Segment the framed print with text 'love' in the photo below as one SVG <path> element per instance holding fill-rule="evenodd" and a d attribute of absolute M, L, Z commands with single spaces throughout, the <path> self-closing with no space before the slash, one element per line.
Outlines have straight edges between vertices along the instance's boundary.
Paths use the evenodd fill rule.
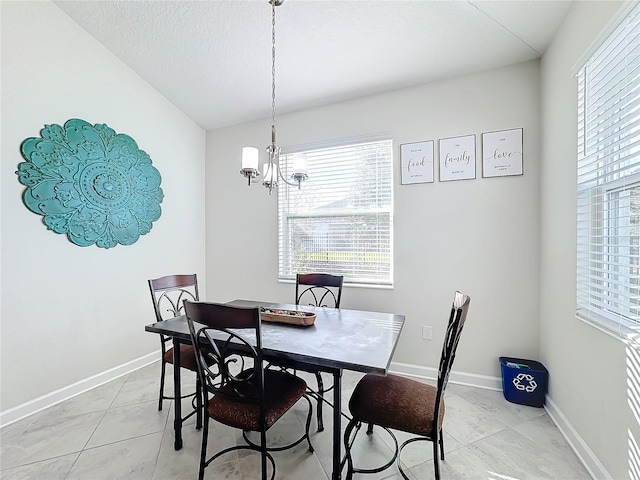
<path fill-rule="evenodd" d="M 482 140 L 483 178 L 491 177 L 523 175 L 523 128 L 514 129 L 483 133 Z"/>

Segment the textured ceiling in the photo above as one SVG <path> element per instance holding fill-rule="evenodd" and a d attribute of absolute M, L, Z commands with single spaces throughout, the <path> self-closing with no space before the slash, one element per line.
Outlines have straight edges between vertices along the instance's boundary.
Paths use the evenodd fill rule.
<path fill-rule="evenodd" d="M 541 56 L 570 7 L 570 1 L 534 0 L 470 1 L 334 0 L 288 0 L 276 10 L 276 100 L 277 114 L 530 60 Z M 271 116 L 271 5 L 265 0 L 155 1 L 81 1 L 53 0 L 82 27 L 203 128 L 207 130 Z"/>

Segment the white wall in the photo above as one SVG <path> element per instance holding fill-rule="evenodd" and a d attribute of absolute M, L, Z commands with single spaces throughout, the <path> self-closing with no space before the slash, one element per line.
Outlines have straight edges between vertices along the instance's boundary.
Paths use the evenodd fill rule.
<path fill-rule="evenodd" d="M 170 273 L 199 273 L 204 284 L 204 176 L 205 132 L 123 64 L 51 2 L 0 2 L 1 7 L 2 62 L 1 109 L 1 308 L 0 363 L 2 384 L 1 411 L 5 411 L 159 350 L 158 336 L 144 332 L 144 325 L 154 320 L 146 279 Z M 83 248 L 46 229 L 40 216 L 30 212 L 22 203 L 23 188 L 14 172 L 22 159 L 19 148 L 25 137 L 37 137 L 45 124 L 62 124 L 70 118 L 80 118 L 92 123 L 105 123 L 117 132 L 129 134 L 146 151 L 161 174 L 164 197 L 161 216 L 150 232 L 133 245 L 104 249 L 94 246 Z"/>
<path fill-rule="evenodd" d="M 637 366 L 633 375 L 627 373 L 633 357 L 637 365 L 640 353 L 575 318 L 576 227 L 576 201 L 577 83 L 574 77 L 574 66 L 620 8 L 621 2 L 576 2 L 541 63 L 542 136 L 543 140 L 541 172 L 541 263 L 540 344 L 541 356 L 550 373 L 549 395 L 597 458 L 584 458 L 598 478 L 603 478 L 605 469 L 614 480 L 640 476 L 637 463 L 634 476 L 629 471 L 631 453 L 629 442 L 631 434 L 640 444 L 640 426 L 629 405 L 629 392 L 639 390 L 631 385 L 631 376 L 640 384 Z M 636 445 L 635 456 L 640 454 Z"/>
<path fill-rule="evenodd" d="M 538 358 L 539 101 L 538 61 L 513 66 L 286 115 L 278 115 L 278 142 L 282 147 L 387 132 L 394 138 L 395 266 L 395 289 L 346 288 L 342 300 L 344 307 L 404 313 L 407 320 L 393 361 L 420 366 L 436 367 L 454 290 L 458 289 L 472 296 L 470 311 L 456 362 L 455 370 L 499 378 L 498 355 Z M 258 184 L 249 188 L 239 172 L 241 146 L 265 147 L 270 140 L 269 119 L 207 133 L 207 298 L 220 301 L 245 298 L 293 302 L 294 286 L 277 282 L 277 199 Z M 480 159 L 481 132 L 524 127 L 524 176 L 481 179 L 481 161 L 477 163 L 475 180 L 400 186 L 399 144 L 469 134 L 477 134 L 477 155 Z M 422 325 L 433 325 L 433 341 L 421 340 Z"/>
<path fill-rule="evenodd" d="M 206 299 L 222 301 L 245 297 L 286 302 L 293 299 L 293 285 L 277 283 L 276 202 L 261 186 L 247 187 L 238 172 L 242 145 L 266 146 L 269 140 L 268 120 L 212 131 L 206 134 L 49 2 L 0 2 L 2 28 L 0 205 L 0 343 L 1 411 L 9 409 L 156 351 L 157 338 L 142 329 L 152 319 L 145 279 L 173 272 L 207 274 Z M 550 369 L 550 403 L 594 457 L 584 459 L 598 477 L 629 478 L 629 438 L 640 440 L 638 421 L 629 408 L 628 390 L 631 384 L 627 367 L 639 353 L 575 319 L 575 144 L 576 94 L 572 66 L 620 7 L 619 2 L 577 2 L 540 64 L 533 62 L 286 115 L 278 115 L 279 143 L 283 146 L 387 132 L 394 137 L 396 157 L 403 143 L 476 133 L 479 158 L 482 132 L 523 126 L 525 176 L 482 179 L 479 160 L 476 180 L 401 186 L 395 158 L 395 289 L 346 288 L 344 307 L 405 313 L 408 319 L 394 361 L 419 366 L 435 367 L 452 292 L 459 288 L 474 298 L 455 367 L 459 371 L 499 378 L 498 355 L 538 358 Z M 106 124 L 133 137 L 163 175 L 163 214 L 150 233 L 131 246 L 111 249 L 82 248 L 51 232 L 20 202 L 23 189 L 14 173 L 21 158 L 18 145 L 49 123 L 61 123 L 73 117 Z M 433 325 L 434 341 L 420 340 L 421 325 Z"/>

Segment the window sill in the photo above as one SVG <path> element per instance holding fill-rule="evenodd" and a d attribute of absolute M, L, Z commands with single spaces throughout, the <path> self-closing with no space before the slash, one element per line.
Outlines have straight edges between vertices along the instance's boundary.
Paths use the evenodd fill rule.
<path fill-rule="evenodd" d="M 626 344 L 640 344 L 640 326 L 632 327 L 602 318 L 586 318 L 576 313 L 576 319 Z"/>

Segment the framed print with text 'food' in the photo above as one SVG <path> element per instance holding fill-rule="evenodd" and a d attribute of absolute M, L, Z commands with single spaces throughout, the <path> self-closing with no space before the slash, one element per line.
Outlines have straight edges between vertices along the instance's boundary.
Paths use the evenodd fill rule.
<path fill-rule="evenodd" d="M 401 185 L 423 183 L 430 183 L 434 182 L 434 141 L 409 143 L 400 145 L 401 169 Z"/>

